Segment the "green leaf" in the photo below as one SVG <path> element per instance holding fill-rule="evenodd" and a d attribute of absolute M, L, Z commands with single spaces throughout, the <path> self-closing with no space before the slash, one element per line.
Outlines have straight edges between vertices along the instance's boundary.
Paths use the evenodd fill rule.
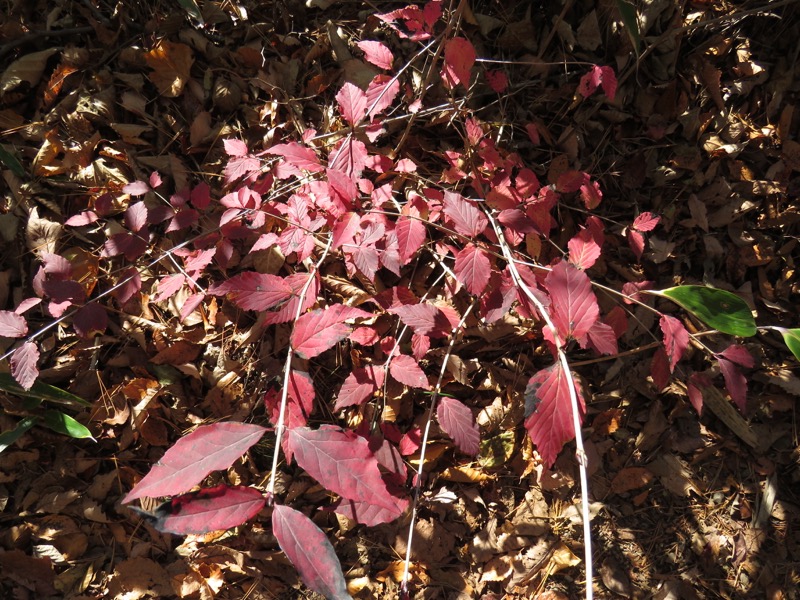
<path fill-rule="evenodd" d="M 783 337 L 785 344 L 794 355 L 796 359 L 800 361 L 800 329 L 797 328 L 793 329 L 778 328 Z"/>
<path fill-rule="evenodd" d="M 50 401 L 70 405 L 91 406 L 91 404 L 85 400 L 57 387 L 38 381 L 28 390 L 23 389 L 13 378 L 9 373 L 0 373 L 0 390 L 22 397 Z"/>
<path fill-rule="evenodd" d="M 637 57 L 639 56 L 639 50 L 641 43 L 637 14 L 635 6 L 625 0 L 616 0 L 616 4 L 624 25 L 632 44 Z"/>
<path fill-rule="evenodd" d="M 0 162 L 10 169 L 14 174 L 21 178 L 25 177 L 25 170 L 14 154 L 6 150 L 4 146 L 0 145 Z"/>
<path fill-rule="evenodd" d="M 15 442 L 18 439 L 29 429 L 36 423 L 37 419 L 34 417 L 27 417 L 18 422 L 14 429 L 0 434 L 0 452 L 2 452 Z"/>
<path fill-rule="evenodd" d="M 670 288 L 659 292 L 655 291 L 649 292 L 667 297 L 706 324 L 711 327 L 721 332 L 740 337 L 749 337 L 757 334 L 757 327 L 749 307 L 745 301 L 735 294 L 722 290 L 704 286 L 688 285 Z"/>
<path fill-rule="evenodd" d="M 73 438 L 80 439 L 88 438 L 94 440 L 90 430 L 70 416 L 56 410 L 47 410 L 44 414 L 42 424 L 56 432 Z"/>
<path fill-rule="evenodd" d="M 194 0 L 178 0 L 178 4 L 202 27 L 204 26 L 204 20 L 202 14 L 198 5 Z"/>
<path fill-rule="evenodd" d="M 480 454 L 478 461 L 483 468 L 498 468 L 505 464 L 512 456 L 515 448 L 515 433 L 512 431 L 507 431 L 490 438 L 485 439 L 480 442 Z"/>

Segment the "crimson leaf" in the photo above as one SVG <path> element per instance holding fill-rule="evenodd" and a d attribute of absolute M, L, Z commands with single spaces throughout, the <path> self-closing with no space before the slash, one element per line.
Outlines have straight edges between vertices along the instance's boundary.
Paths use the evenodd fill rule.
<path fill-rule="evenodd" d="M 688 345 L 689 339 L 689 334 L 681 322 L 681 321 L 668 315 L 662 315 L 660 322 L 660 326 L 664 336 L 664 348 L 669 359 L 669 364 L 670 372 L 674 372 L 675 367 L 681 358 Z"/>
<path fill-rule="evenodd" d="M 366 114 L 367 104 L 367 97 L 363 90 L 362 90 L 350 82 L 346 82 L 337 94 L 335 99 L 338 101 L 340 113 L 351 126 L 355 126 Z"/>
<path fill-rule="evenodd" d="M 373 395 L 373 393 L 383 385 L 385 374 L 385 370 L 381 367 L 376 367 L 369 365 L 363 368 L 356 367 L 344 381 L 338 395 L 334 409 L 339 410 L 345 407 L 362 404 Z"/>
<path fill-rule="evenodd" d="M 471 410 L 457 399 L 444 396 L 440 399 L 437 409 L 437 418 L 443 431 L 451 437 L 461 451 L 472 456 L 477 455 L 479 450 L 480 435 Z"/>
<path fill-rule="evenodd" d="M 444 212 L 452 222 L 456 232 L 469 238 L 475 238 L 483 232 L 488 224 L 488 219 L 472 201 L 469 201 L 459 194 L 454 192 L 445 191 L 443 201 L 443 208 Z"/>
<path fill-rule="evenodd" d="M 124 504 L 145 496 L 151 497 L 168 496 L 183 493 L 202 481 L 211 471 L 227 468 L 262 437 L 266 429 L 258 425 L 230 422 L 220 422 L 209 425 L 201 426 L 175 443 L 153 467 L 150 471 L 123 499 Z"/>
<path fill-rule="evenodd" d="M 257 489 L 245 486 L 230 486 L 223 484 L 178 496 L 162 504 L 152 514 L 138 509 L 133 509 L 149 521 L 157 530 L 181 535 L 201 534 L 213 531 L 225 530 L 241 525 L 256 515 L 265 506 L 265 499 Z"/>
<path fill-rule="evenodd" d="M 291 337 L 291 345 L 300 357 L 307 358 L 312 358 L 331 348 L 337 343 L 347 337 L 352 332 L 352 327 L 343 322 L 348 319 L 372 317 L 371 313 L 353 307 L 337 304 L 323 309 L 319 309 L 303 315 L 296 321 Z"/>
<path fill-rule="evenodd" d="M 569 336 L 579 339 L 586 335 L 598 318 L 599 314 L 599 307 L 592 289 L 590 280 L 586 273 L 576 268 L 564 260 L 555 265 L 545 279 L 545 283 L 551 299 L 552 319 L 563 344 Z"/>
<path fill-rule="evenodd" d="M 293 293 L 292 287 L 282 278 L 274 275 L 264 274 L 253 271 L 245 271 L 219 284 L 215 284 L 208 290 L 211 295 L 228 295 L 235 304 L 244 310 L 265 311 L 289 300 Z"/>
<path fill-rule="evenodd" d="M 324 596 L 329 600 L 339 600 L 350 599 L 340 563 L 334 549 L 323 532 L 307 517 L 303 513 L 282 505 L 275 505 L 272 516 L 273 532 L 281 548 L 298 571 L 303 581 L 308 588 Z"/>
<path fill-rule="evenodd" d="M 491 272 L 491 264 L 485 252 L 473 244 L 467 244 L 465 248 L 456 254 L 453 271 L 460 282 L 464 284 L 469 292 L 475 295 L 482 294 L 489 280 Z"/>
<path fill-rule="evenodd" d="M 407 386 L 424 389 L 430 389 L 430 385 L 424 372 L 414 358 L 408 355 L 398 355 L 392 359 L 389 369 L 390 373 L 394 379 Z"/>

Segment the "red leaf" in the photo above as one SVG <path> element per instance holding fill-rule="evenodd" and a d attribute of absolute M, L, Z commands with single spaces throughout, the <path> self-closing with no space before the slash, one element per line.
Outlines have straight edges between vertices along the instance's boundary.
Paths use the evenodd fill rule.
<path fill-rule="evenodd" d="M 185 492 L 201 482 L 210 472 L 227 468 L 262 437 L 266 429 L 258 425 L 230 422 L 220 422 L 209 425 L 201 426 L 176 442 L 152 468 L 148 474 L 123 498 L 122 503 L 128 503 L 138 498 L 168 496 Z"/>
<path fill-rule="evenodd" d="M 598 318 L 599 314 L 599 307 L 591 287 L 591 283 L 586 273 L 577 269 L 563 260 L 555 265 L 545 279 L 545 285 L 550 295 L 552 318 L 563 344 L 570 336 L 578 339 L 586 335 Z"/>
<path fill-rule="evenodd" d="M 264 152 L 269 154 L 278 155 L 283 157 L 287 163 L 301 170 L 313 172 L 318 172 L 324 170 L 313 150 L 296 142 L 275 145 Z"/>
<path fill-rule="evenodd" d="M 644 301 L 642 295 L 638 293 L 641 290 L 645 290 L 652 289 L 653 285 L 653 281 L 643 281 L 639 282 L 627 282 L 622 286 L 623 301 L 627 304 L 633 304 L 635 299 L 642 303 Z M 630 299 L 624 297 L 629 295 Z"/>
<path fill-rule="evenodd" d="M 297 428 L 289 431 L 288 442 L 297 463 L 310 475 L 326 488 L 347 499 L 369 503 L 391 510 L 396 506 L 395 497 L 389 492 L 380 472 L 377 460 L 369 447 L 367 440 L 350 431 L 345 431 L 332 426 L 324 426 L 318 430 L 312 430 L 308 428 Z"/>
<path fill-rule="evenodd" d="M 660 322 L 660 327 L 664 336 L 664 348 L 669 360 L 669 365 L 670 373 L 674 372 L 675 367 L 681 358 L 689 343 L 689 334 L 681 322 L 681 321 L 668 315 L 662 315 Z"/>
<path fill-rule="evenodd" d="M 719 366 L 724 378 L 726 388 L 734 402 L 742 413 L 746 413 L 747 403 L 746 399 L 747 389 L 747 379 L 740 371 L 735 363 L 723 357 L 721 353 L 716 355 Z"/>
<path fill-rule="evenodd" d="M 545 468 L 549 469 L 555 461 L 565 443 L 574 439 L 575 434 L 570 396 L 570 381 L 559 361 L 550 367 L 539 371 L 530 379 L 525 392 L 526 408 L 530 406 L 532 412 L 526 418 L 524 423 L 530 437 L 542 458 Z M 585 405 L 580 386 L 575 389 L 577 395 L 581 420 L 585 411 Z"/>
<path fill-rule="evenodd" d="M 360 177 L 365 167 L 368 154 L 365 144 L 349 136 L 344 139 L 330 155 L 328 167 L 332 169 L 336 169 L 355 179 Z"/>
<path fill-rule="evenodd" d="M 589 96 L 602 84 L 602 88 L 607 97 L 612 101 L 614 100 L 617 87 L 617 81 L 616 76 L 612 68 L 608 66 L 602 67 L 594 65 L 591 71 L 583 76 L 580 81 L 577 92 L 586 99 Z"/>
<path fill-rule="evenodd" d="M 407 265 L 417 253 L 425 241 L 426 237 L 426 229 L 424 224 L 418 219 L 402 216 L 398 218 L 395 230 L 399 247 L 398 250 L 402 264 Z"/>
<path fill-rule="evenodd" d="M 198 534 L 229 529 L 241 525 L 259 513 L 266 503 L 260 491 L 254 488 L 243 486 L 230 486 L 222 484 L 217 486 L 178 496 L 160 505 L 153 514 L 136 509 L 137 512 L 150 521 L 157 530 L 181 535 Z"/>
<path fill-rule="evenodd" d="M 658 348 L 654 354 L 651 363 L 651 375 L 654 385 L 659 392 L 668 386 L 671 372 L 670 369 L 669 360 L 665 351 L 663 348 Z"/>
<path fill-rule="evenodd" d="M 371 527 L 390 522 L 396 519 L 404 513 L 409 504 L 408 500 L 401 498 L 396 498 L 396 506 L 391 510 L 372 504 L 350 500 L 342 499 L 334 508 L 335 512 L 344 516 L 360 524 L 363 524 Z"/>
<path fill-rule="evenodd" d="M 444 53 L 444 65 L 442 73 L 442 77 L 445 83 L 448 87 L 453 88 L 460 83 L 468 89 L 471 75 L 471 71 L 476 59 L 476 53 L 474 47 L 467 39 L 456 37 L 447 41 Z"/>
<path fill-rule="evenodd" d="M 108 324 L 108 316 L 106 311 L 103 307 L 96 303 L 91 303 L 85 305 L 79 309 L 73 318 L 73 326 L 77 334 L 83 338 L 87 339 L 105 332 Z"/>
<path fill-rule="evenodd" d="M 264 316 L 264 324 L 267 325 L 287 322 L 294 320 L 298 312 L 298 307 L 300 303 L 300 294 L 310 278 L 312 280 L 303 296 L 303 304 L 299 312 L 304 311 L 311 307 L 316 301 L 319 290 L 319 278 L 314 274 L 300 273 L 296 273 L 284 278 L 292 290 L 292 295 L 289 301 L 281 306 L 276 312 L 268 313 Z"/>
<path fill-rule="evenodd" d="M 615 306 L 606 315 L 603 320 L 607 324 L 611 326 L 617 339 L 621 338 L 627 332 L 628 324 L 627 316 L 625 310 L 620 306 Z"/>
<path fill-rule="evenodd" d="M 486 79 L 489 86 L 495 93 L 502 93 L 508 88 L 508 78 L 504 71 L 500 70 L 491 70 L 485 72 Z"/>
<path fill-rule="evenodd" d="M 274 275 L 264 274 L 253 271 L 245 271 L 219 284 L 212 285 L 208 292 L 213 295 L 228 295 L 236 305 L 245 310 L 266 311 L 289 300 L 293 294 L 292 288 L 285 279 Z"/>
<path fill-rule="evenodd" d="M 465 285 L 468 291 L 476 296 L 482 294 L 489 280 L 491 272 L 491 265 L 488 257 L 486 253 L 473 244 L 467 244 L 467 246 L 456 254 L 453 271 L 459 281 Z"/>
<path fill-rule="evenodd" d="M 438 307 L 426 302 L 422 302 L 412 305 L 402 305 L 394 307 L 388 309 L 389 312 L 398 316 L 404 324 L 412 328 L 415 334 L 420 335 L 429 335 L 433 337 L 447 337 L 450 333 L 453 326 L 444 314 Z"/>
<path fill-rule="evenodd" d="M 331 348 L 337 343 L 347 337 L 352 332 L 352 327 L 343 322 L 349 319 L 372 317 L 371 313 L 353 307 L 337 304 L 304 314 L 296 322 L 291 337 L 291 345 L 300 357 L 307 358 L 312 358 Z"/>
<path fill-rule="evenodd" d="M 310 519 L 300 512 L 283 505 L 274 505 L 272 517 L 273 532 L 281 548 L 297 570 L 306 586 L 329 600 L 351 600 L 338 558 L 334 549 L 322 531 Z"/>
<path fill-rule="evenodd" d="M 382 112 L 392 104 L 400 90 L 400 86 L 397 79 L 387 75 L 379 74 L 373 78 L 366 91 L 367 107 L 367 115 L 372 122 L 374 117 Z"/>
<path fill-rule="evenodd" d="M 379 41 L 364 40 L 357 43 L 357 45 L 364 53 L 365 60 L 378 67 L 385 70 L 389 70 L 392 68 L 393 56 L 389 48 Z"/>
<path fill-rule="evenodd" d="M 627 229 L 627 239 L 630 247 L 636 256 L 637 260 L 641 260 L 644 251 L 645 243 L 645 238 L 641 233 L 632 229 Z"/>
<path fill-rule="evenodd" d="M 600 321 L 596 321 L 587 333 L 589 345 L 601 354 L 609 355 L 613 355 L 618 352 L 617 337 L 613 328 L 609 325 Z"/>
<path fill-rule="evenodd" d="M 754 364 L 754 360 L 752 356 L 745 347 L 737 344 L 732 344 L 726 348 L 723 352 L 717 354 L 717 356 L 721 356 L 726 359 L 746 368 L 753 368 Z"/>
<path fill-rule="evenodd" d="M 338 101 L 340 113 L 351 126 L 355 126 L 366 114 L 367 104 L 367 97 L 363 90 L 349 82 L 346 82 L 337 94 L 335 99 Z"/>
<path fill-rule="evenodd" d="M 457 399 L 444 396 L 439 399 L 437 410 L 437 418 L 442 430 L 450 436 L 462 452 L 473 456 L 477 455 L 479 451 L 480 434 L 471 410 Z"/>
<path fill-rule="evenodd" d="M 10 366 L 11 374 L 24 390 L 30 390 L 39 374 L 37 364 L 40 354 L 37 345 L 29 341 L 24 343 L 14 351 L 10 359 Z"/>
<path fill-rule="evenodd" d="M 447 191 L 444 193 L 443 206 L 444 212 L 452 222 L 455 229 L 459 234 L 466 236 L 471 239 L 475 238 L 485 230 L 488 224 L 488 220 L 481 210 L 476 206 L 474 202 L 466 200 L 463 196 L 454 192 Z"/>
<path fill-rule="evenodd" d="M 609 100 L 614 101 L 617 89 L 618 82 L 613 68 L 609 66 L 600 67 L 601 73 L 601 85 L 604 92 L 609 99 Z"/>
<path fill-rule="evenodd" d="M 418 388 L 428 390 L 430 387 L 427 377 L 415 359 L 408 355 L 400 355 L 393 357 L 389 367 L 389 371 L 392 377 L 399 382 L 410 387 Z"/>
<path fill-rule="evenodd" d="M 703 404 L 703 396 L 702 392 L 705 388 L 713 385 L 709 377 L 701 373 L 693 373 L 687 385 L 687 391 L 690 402 L 700 416 L 702 414 Z"/>
<path fill-rule="evenodd" d="M 556 185 L 556 191 L 563 193 L 571 193 L 577 191 L 583 186 L 590 182 L 590 177 L 586 172 L 574 170 L 568 170 L 559 175 Z"/>
<path fill-rule="evenodd" d="M 359 405 L 363 403 L 371 397 L 373 393 L 383 386 L 385 375 L 385 368 L 369 365 L 363 368 L 356 367 L 345 380 L 340 389 L 334 409 L 339 410 L 348 406 Z"/>
<path fill-rule="evenodd" d="M 640 232 L 648 232 L 654 229 L 657 225 L 661 217 L 649 212 L 643 212 L 635 218 L 632 224 L 632 228 Z"/>
<path fill-rule="evenodd" d="M 568 242 L 569 254 L 569 261 L 579 269 L 585 270 L 591 267 L 599 257 L 601 253 L 601 248 L 595 241 L 591 233 L 588 229 L 583 229 L 574 237 Z"/>
<path fill-rule="evenodd" d="M 598 181 L 594 181 L 592 182 L 583 184 L 580 188 L 580 194 L 586 208 L 589 210 L 596 208 L 600 203 L 602 199 L 602 194 Z"/>
<path fill-rule="evenodd" d="M 242 157 L 248 155 L 248 149 L 245 143 L 237 139 L 230 138 L 222 140 L 225 151 L 229 156 L 236 157 Z"/>
<path fill-rule="evenodd" d="M 26 320 L 20 315 L 10 311 L 0 310 L 0 336 L 12 338 L 17 338 L 25 336 L 27 333 L 28 329 Z"/>

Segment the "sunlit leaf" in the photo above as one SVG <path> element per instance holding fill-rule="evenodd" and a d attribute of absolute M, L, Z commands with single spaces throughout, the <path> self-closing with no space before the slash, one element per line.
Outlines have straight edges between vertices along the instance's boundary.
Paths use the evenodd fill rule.
<path fill-rule="evenodd" d="M 800 360 L 800 328 L 790 329 L 786 329 L 780 328 L 779 330 L 783 338 L 786 345 L 793 354 L 797 360 Z"/>
<path fill-rule="evenodd" d="M 34 417 L 28 417 L 18 422 L 14 429 L 4 432 L 0 436 L 0 452 L 2 452 L 11 445 L 36 423 L 37 419 Z"/>
<path fill-rule="evenodd" d="M 27 390 L 22 388 L 13 378 L 9 373 L 0 373 L 0 390 L 19 396 L 60 403 L 63 404 L 76 404 L 84 406 L 92 406 L 89 402 L 64 390 L 39 381 L 35 382 L 31 388 Z"/>
<path fill-rule="evenodd" d="M 63 435 L 78 439 L 94 439 L 90 430 L 70 416 L 59 411 L 53 410 L 47 410 L 44 414 L 41 423 L 52 430 Z"/>
<path fill-rule="evenodd" d="M 711 287 L 692 285 L 685 285 L 671 288 L 657 292 L 649 292 L 665 296 L 692 314 L 707 325 L 723 333 L 741 337 L 749 337 L 757 334 L 757 327 L 749 307 L 745 301 L 733 293 Z"/>

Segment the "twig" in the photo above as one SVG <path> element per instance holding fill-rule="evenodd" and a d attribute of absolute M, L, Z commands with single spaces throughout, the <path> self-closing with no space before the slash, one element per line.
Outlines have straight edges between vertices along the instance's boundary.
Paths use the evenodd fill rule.
<path fill-rule="evenodd" d="M 72 28 L 47 31 L 33 31 L 22 37 L 7 43 L 0 47 L 0 58 L 11 52 L 14 48 L 32 43 L 42 38 L 59 37 L 89 33 L 95 30 L 90 26 L 81 26 Z"/>

